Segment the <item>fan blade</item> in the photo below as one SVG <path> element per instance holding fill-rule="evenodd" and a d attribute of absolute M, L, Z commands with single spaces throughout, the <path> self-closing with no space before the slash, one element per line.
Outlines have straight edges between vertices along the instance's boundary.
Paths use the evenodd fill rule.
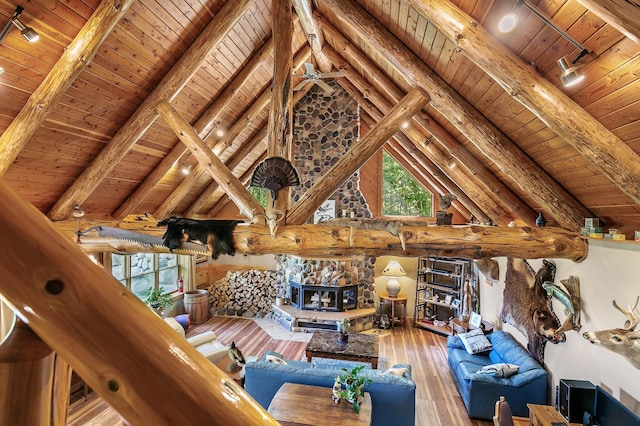
<path fill-rule="evenodd" d="M 313 75 L 315 74 L 315 70 L 313 64 L 311 63 L 305 62 L 304 65 L 305 69 L 305 73 L 309 75 Z"/>
<path fill-rule="evenodd" d="M 331 88 L 328 84 L 321 80 L 315 80 L 315 83 L 319 86 L 326 92 L 330 94 L 333 93 L 333 88 Z"/>
<path fill-rule="evenodd" d="M 309 82 L 309 80 L 305 80 L 307 79 L 303 80 L 297 85 L 293 88 L 293 91 L 298 91 L 304 88 Z"/>
<path fill-rule="evenodd" d="M 337 78 L 344 77 L 345 75 L 344 71 L 339 71 L 335 72 L 319 73 L 318 76 L 320 78 Z"/>

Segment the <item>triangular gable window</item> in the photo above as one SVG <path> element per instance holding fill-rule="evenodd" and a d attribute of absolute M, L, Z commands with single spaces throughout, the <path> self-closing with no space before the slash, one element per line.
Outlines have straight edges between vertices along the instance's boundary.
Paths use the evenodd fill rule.
<path fill-rule="evenodd" d="M 395 160 L 386 152 L 383 151 L 383 173 L 382 196 L 382 214 L 385 216 L 400 216 L 429 217 L 433 216 L 432 210 L 433 198 L 432 194 L 428 191 L 417 181 Z"/>

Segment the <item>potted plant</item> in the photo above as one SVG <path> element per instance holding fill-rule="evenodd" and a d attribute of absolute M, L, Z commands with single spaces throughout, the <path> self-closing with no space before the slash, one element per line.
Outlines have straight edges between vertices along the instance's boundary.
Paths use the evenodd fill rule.
<path fill-rule="evenodd" d="M 143 298 L 143 302 L 155 311 L 158 315 L 162 316 L 165 308 L 173 308 L 173 301 L 172 296 L 168 293 L 162 293 L 161 290 L 150 287 L 144 292 Z"/>
<path fill-rule="evenodd" d="M 373 381 L 367 377 L 358 374 L 365 368 L 364 364 L 360 366 L 354 367 L 350 370 L 343 368 L 343 374 L 338 378 L 344 387 L 340 393 L 341 397 L 352 403 L 353 411 L 359 414 L 360 410 L 360 401 L 364 396 L 364 387 Z"/>

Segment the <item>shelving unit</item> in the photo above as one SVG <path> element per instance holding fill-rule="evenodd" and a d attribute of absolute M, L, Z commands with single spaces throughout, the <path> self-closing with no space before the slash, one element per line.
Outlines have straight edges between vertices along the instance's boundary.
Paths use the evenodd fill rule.
<path fill-rule="evenodd" d="M 414 326 L 449 335 L 453 333 L 449 323 L 450 318 L 459 316 L 462 311 L 462 305 L 464 294 L 465 281 L 470 279 L 470 286 L 475 290 L 475 282 L 471 261 L 462 258 L 440 257 L 436 255 L 418 258 L 418 265 L 414 315 L 413 320 Z M 475 310 L 477 301 L 471 300 L 471 310 Z M 475 299 L 475 293 L 473 289 L 470 298 Z"/>

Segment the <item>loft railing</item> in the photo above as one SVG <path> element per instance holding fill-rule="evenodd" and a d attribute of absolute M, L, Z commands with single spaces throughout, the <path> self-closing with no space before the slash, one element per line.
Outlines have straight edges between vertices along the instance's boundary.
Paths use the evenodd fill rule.
<path fill-rule="evenodd" d="M 6 241 L 0 247 L 0 293 L 25 323 L 49 347 L 45 349 L 38 347 L 37 339 L 29 341 L 11 337 L 20 327 L 14 326 L 0 348 L 0 360 L 3 376 L 0 382 L 0 408 L 3 414 L 0 424 L 51 424 L 51 408 L 42 396 L 30 399 L 35 388 L 48 388 L 52 391 L 53 359 L 48 353 L 49 348 L 69 363 L 96 393 L 112 407 L 131 425 L 223 424 L 228 425 L 278 425 L 276 421 L 240 387 L 199 353 L 108 273 L 90 261 L 81 249 L 54 228 L 46 217 L 0 181 L 0 198 L 4 201 L 0 213 L 0 233 Z M 38 411 L 40 418 L 26 417 L 29 421 L 25 423 L 20 416 Z M 43 351 L 40 361 L 32 359 L 34 351 Z M 57 394 L 56 398 L 68 398 L 68 387 L 64 395 Z M 2 350 L 10 350 L 11 357 L 2 354 Z"/>

